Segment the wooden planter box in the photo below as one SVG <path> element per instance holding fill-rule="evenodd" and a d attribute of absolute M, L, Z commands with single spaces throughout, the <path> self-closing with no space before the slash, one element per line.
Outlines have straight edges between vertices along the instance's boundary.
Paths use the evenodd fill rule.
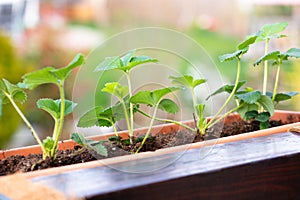
<path fill-rule="evenodd" d="M 239 197 L 245 199 L 261 198 L 273 196 L 278 199 L 282 197 L 298 197 L 300 186 L 300 136 L 287 132 L 291 127 L 300 126 L 300 122 L 275 128 L 202 142 L 163 149 L 157 151 L 112 158 L 80 164 L 26 173 L 21 175 L 34 182 L 38 182 L 54 188 L 68 195 L 93 199 L 141 199 L 198 199 L 202 197 L 217 199 L 221 198 L 225 199 Z M 277 111 L 274 117 L 275 119 L 299 121 L 300 113 L 289 113 L 285 111 Z M 169 124 L 163 127 L 155 127 L 154 132 L 166 132 L 171 129 L 176 129 L 180 127 Z M 61 149 L 73 147 L 74 143 L 70 141 L 65 141 L 59 145 Z M 2 157 L 17 153 L 19 149 L 0 152 Z M 35 146 L 26 148 L 25 154 L 29 153 L 31 147 L 37 152 L 41 150 Z M 110 135 L 95 137 L 93 139 L 101 139 L 111 136 Z M 226 119 L 227 120 L 236 119 L 236 114 Z M 142 134 L 144 130 L 137 130 L 136 133 Z M 127 134 L 121 131 L 120 135 Z"/>

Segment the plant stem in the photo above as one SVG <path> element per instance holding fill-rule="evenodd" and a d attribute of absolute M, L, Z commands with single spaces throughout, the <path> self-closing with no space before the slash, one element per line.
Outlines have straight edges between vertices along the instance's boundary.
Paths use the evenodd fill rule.
<path fill-rule="evenodd" d="M 227 99 L 223 105 L 210 121 L 208 122 L 204 128 L 204 131 L 211 126 L 211 125 L 221 113 L 229 103 L 230 101 L 233 97 L 236 92 L 238 86 L 239 78 L 240 80 L 241 62 L 240 57 L 237 58 L 238 60 L 237 73 L 236 78 L 235 85 L 232 91 Z M 202 129 L 201 132 L 203 131 Z"/>
<path fill-rule="evenodd" d="M 154 116 L 153 115 L 154 119 L 155 120 L 163 122 L 172 123 L 183 127 L 191 131 L 196 132 L 196 130 L 180 122 L 174 120 L 168 119 L 164 119 L 158 118 Z M 152 118 L 150 115 L 138 109 L 136 110 L 145 116 L 149 118 Z"/>
<path fill-rule="evenodd" d="M 212 123 L 211 122 L 210 127 L 216 124 L 226 117 L 231 113 L 239 109 L 241 106 L 237 106 L 239 107 L 236 107 L 230 110 L 223 115 L 217 119 Z"/>
<path fill-rule="evenodd" d="M 125 115 L 125 119 L 128 127 L 129 135 L 130 144 L 133 144 L 133 138 L 132 140 L 133 136 L 133 133 L 130 132 L 130 123 L 128 114 L 126 106 L 124 101 L 122 100 L 124 99 L 119 99 L 123 107 Z"/>
<path fill-rule="evenodd" d="M 199 118 L 198 113 L 196 107 L 197 104 L 196 99 L 195 93 L 193 89 L 194 88 L 189 89 L 191 90 L 191 92 L 193 104 L 194 111 L 196 119 L 198 119 Z"/>
<path fill-rule="evenodd" d="M 266 95 L 267 88 L 268 76 L 268 60 L 267 60 L 265 61 L 264 62 L 264 72 L 263 87 L 263 95 Z M 265 56 L 268 52 L 269 42 L 270 39 L 266 39 L 265 44 Z"/>
<path fill-rule="evenodd" d="M 281 63 L 279 62 L 277 70 L 275 82 L 274 87 L 272 99 L 272 102 L 274 102 L 276 95 L 278 86 L 279 78 L 280 71 L 281 65 Z"/>
<path fill-rule="evenodd" d="M 155 119 L 156 113 L 158 109 L 158 106 L 161 100 L 159 100 L 155 106 L 154 109 L 153 114 L 151 118 L 150 124 L 148 128 L 147 133 L 146 133 L 144 138 L 143 139 L 142 143 L 141 144 L 135 153 L 136 154 L 140 151 L 149 135 L 153 125 Z"/>
<path fill-rule="evenodd" d="M 128 126 L 128 128 L 130 139 L 130 143 L 133 144 L 132 138 L 133 136 L 133 120 L 134 122 L 133 117 L 133 105 L 130 101 L 129 105 L 130 103 L 130 126 Z M 124 73 L 126 74 L 128 85 L 129 94 L 129 98 L 133 97 L 132 96 L 132 88 L 130 78 L 129 72 Z"/>
<path fill-rule="evenodd" d="M 55 118 L 55 120 L 54 118 L 55 124 L 52 137 L 53 139 L 54 141 L 57 136 L 58 127 L 59 123 L 59 120 Z"/>
<path fill-rule="evenodd" d="M 115 125 L 115 124 L 112 123 L 112 126 L 116 136 L 118 137 L 117 129 Z"/>
<path fill-rule="evenodd" d="M 37 142 L 40 146 L 42 150 L 43 154 L 44 155 L 46 151 L 45 150 L 44 146 L 42 142 L 38 136 L 38 135 L 31 124 L 30 123 L 19 108 L 16 104 L 13 99 L 8 93 L 4 92 L 4 93 L 10 101 L 13 106 L 19 115 L 25 123 L 30 130 L 33 136 Z"/>
<path fill-rule="evenodd" d="M 65 100 L 64 85 L 64 81 L 61 81 L 59 85 L 58 84 L 60 96 L 61 102 L 60 114 L 60 118 L 58 122 L 58 125 L 57 134 L 55 135 L 53 148 L 52 148 L 50 157 L 51 156 L 54 160 L 55 158 L 56 152 L 59 139 L 63 128 L 65 112 Z"/>

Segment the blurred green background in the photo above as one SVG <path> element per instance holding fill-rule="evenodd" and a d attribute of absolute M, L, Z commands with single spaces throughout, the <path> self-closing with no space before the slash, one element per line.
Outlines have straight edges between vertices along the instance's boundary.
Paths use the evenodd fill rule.
<path fill-rule="evenodd" d="M 258 1 L 242 0 L 205 1 L 199 0 L 182 1 L 172 0 L 77 0 L 25 0 L 13 1 L 0 2 L 0 25 L 2 30 L 0 36 L 0 78 L 5 78 L 15 83 L 20 81 L 23 73 L 47 66 L 61 67 L 66 65 L 78 51 L 86 55 L 108 38 L 123 31 L 135 28 L 146 27 L 166 27 L 184 33 L 203 46 L 216 64 L 225 81 L 233 80 L 236 66 L 234 62 L 220 63 L 218 59 L 220 55 L 234 51 L 237 44 L 247 35 L 256 32 L 263 24 L 287 21 L 289 25 L 285 33 L 290 37 L 272 41 L 269 49 L 279 49 L 284 51 L 290 48 L 299 46 L 300 40 L 300 1 L 282 1 L 262 0 Z M 35 144 L 30 134 L 21 121 L 19 117 L 11 107 L 5 105 L 2 118 L 0 120 L 0 148 L 7 148 Z M 45 97 L 58 98 L 57 89 L 51 86 L 43 86 L 29 93 L 29 100 L 21 107 L 43 138 L 51 133 L 53 122 L 49 116 L 36 108 L 35 103 L 38 98 Z M 252 67 L 251 63 L 263 53 L 263 44 L 257 44 L 254 51 L 247 56 L 243 63 L 242 79 L 248 80 L 248 84 L 257 89 L 261 89 L 262 73 L 261 67 Z M 279 90 L 292 91 L 300 91 L 299 81 L 300 61 L 294 61 L 288 64 L 284 65 Z M 300 96 L 279 106 L 278 109 L 287 109 L 300 110 Z M 66 121 L 63 138 L 68 138 L 74 126 L 71 115 Z M 74 73 L 67 84 L 67 98 L 72 99 L 72 88 L 75 75 Z M 275 75 L 275 69 L 270 69 L 271 84 Z M 104 104 L 108 102 L 108 97 L 100 97 L 100 101 Z M 190 52 L 196 56 L 199 52 Z"/>

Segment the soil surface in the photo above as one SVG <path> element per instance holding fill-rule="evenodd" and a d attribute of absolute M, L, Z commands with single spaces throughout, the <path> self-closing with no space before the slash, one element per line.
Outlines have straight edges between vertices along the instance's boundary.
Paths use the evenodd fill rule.
<path fill-rule="evenodd" d="M 27 156 L 18 155 L 9 157 L 0 161 L 0 175 L 12 174 L 18 172 L 25 172 L 42 169 L 80 163 L 107 158 L 98 154 L 90 149 L 82 148 L 76 145 L 75 149 L 71 150 L 58 151 L 57 157 L 54 161 L 50 159 L 42 160 L 42 155 L 38 154 L 31 154 Z M 207 137 L 196 136 L 195 133 L 184 130 L 182 130 L 169 134 L 160 134 L 154 137 L 148 138 L 139 152 L 154 151 L 158 149 L 181 145 L 196 142 L 239 134 L 259 130 L 259 123 L 254 121 L 252 122 L 238 121 L 223 126 L 218 124 L 207 130 Z M 141 138 L 135 138 L 135 145 L 125 145 L 119 142 L 114 142 L 106 141 L 104 144 L 108 151 L 108 157 L 113 157 L 130 154 L 138 149 L 141 144 Z M 271 121 L 270 125 L 273 127 L 283 125 L 282 121 Z"/>

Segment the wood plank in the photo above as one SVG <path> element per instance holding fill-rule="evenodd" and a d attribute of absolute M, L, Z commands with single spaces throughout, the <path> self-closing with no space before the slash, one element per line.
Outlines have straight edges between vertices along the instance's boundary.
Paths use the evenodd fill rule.
<path fill-rule="evenodd" d="M 166 199 L 174 198 L 177 199 L 198 199 L 202 197 L 213 199 L 264 199 L 268 198 L 277 199 L 300 199 L 300 136 L 292 133 L 287 132 L 268 136 L 201 148 L 188 150 L 181 154 L 176 153 L 163 155 L 159 157 L 142 159 L 130 162 L 126 162 L 111 166 L 103 166 L 90 169 L 83 169 L 50 176 L 33 178 L 32 181 L 43 183 L 70 195 L 92 199 Z M 155 171 L 151 171 L 152 168 L 159 169 Z"/>

